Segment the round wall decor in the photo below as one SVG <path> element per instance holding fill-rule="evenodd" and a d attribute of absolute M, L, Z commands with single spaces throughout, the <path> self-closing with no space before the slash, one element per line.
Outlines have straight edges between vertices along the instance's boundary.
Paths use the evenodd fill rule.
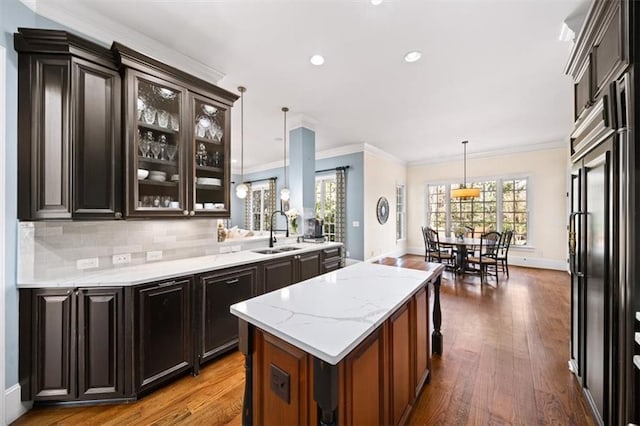
<path fill-rule="evenodd" d="M 376 210 L 377 217 L 378 221 L 380 224 L 384 224 L 387 222 L 389 215 L 389 207 L 388 200 L 384 197 L 380 197 L 377 203 Z"/>

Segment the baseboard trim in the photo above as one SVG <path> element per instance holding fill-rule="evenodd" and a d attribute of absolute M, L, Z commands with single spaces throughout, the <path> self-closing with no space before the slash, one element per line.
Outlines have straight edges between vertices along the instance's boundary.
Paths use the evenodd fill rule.
<path fill-rule="evenodd" d="M 547 269 L 563 271 L 567 271 L 567 265 L 566 261 L 543 258 L 537 258 L 525 256 L 514 256 L 510 254 L 509 257 L 509 265 L 543 269 Z M 422 255 L 423 257 L 425 252 L 423 247 L 411 247 L 406 250 L 406 254 Z"/>
<path fill-rule="evenodd" d="M 33 402 L 25 402 L 21 401 L 21 388 L 19 384 L 16 384 L 5 390 L 5 418 L 6 424 L 10 424 L 29 411 L 33 407 Z"/>
<path fill-rule="evenodd" d="M 375 262 L 386 257 L 399 257 L 407 253 L 407 249 L 398 249 L 393 251 L 366 259 L 365 261 L 370 263 Z"/>

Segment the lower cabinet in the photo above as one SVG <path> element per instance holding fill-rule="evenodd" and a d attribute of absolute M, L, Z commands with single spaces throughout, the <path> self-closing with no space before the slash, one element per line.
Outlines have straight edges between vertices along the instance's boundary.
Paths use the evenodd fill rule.
<path fill-rule="evenodd" d="M 200 364 L 210 360 L 224 351 L 235 348 L 238 342 L 238 319 L 230 313 L 229 307 L 233 304 L 251 298 L 257 294 L 258 266 L 249 267 L 226 270 L 222 273 L 218 272 L 199 276 L 196 295 L 197 306 L 198 346 L 198 359 L 196 363 L 196 371 Z"/>
<path fill-rule="evenodd" d="M 121 288 L 93 288 L 89 289 L 50 289 L 22 290 L 20 294 L 20 379 L 23 400 L 52 401 L 98 400 L 124 397 L 124 369 L 123 294 Z"/>
<path fill-rule="evenodd" d="M 322 264 L 321 273 L 325 273 L 333 271 L 338 269 L 342 267 L 341 247 L 332 247 L 321 250 L 321 258 Z"/>
<path fill-rule="evenodd" d="M 294 257 L 284 257 L 264 263 L 262 281 L 264 288 L 263 293 L 267 293 L 290 285 L 296 282 L 294 264 Z"/>
<path fill-rule="evenodd" d="M 237 346 L 238 340 L 238 320 L 228 312 L 231 305 L 264 292 L 272 291 L 318 275 L 322 272 L 324 251 L 318 250 L 238 267 L 164 281 L 125 287 L 20 289 L 19 374 L 23 401 L 59 402 L 117 400 L 128 401 L 188 371 L 198 373 L 200 365 Z"/>
<path fill-rule="evenodd" d="M 191 302 L 192 278 L 185 278 L 134 287 L 135 319 L 134 333 L 135 357 L 135 379 L 134 384 L 136 392 L 142 392 L 175 376 L 192 368 L 192 347 L 191 340 L 192 326 L 190 306 Z"/>
<path fill-rule="evenodd" d="M 429 293 L 426 284 L 346 356 L 337 366 L 336 383 L 328 384 L 326 380 L 317 386 L 321 389 L 334 386 L 337 405 L 338 425 L 401 425 L 406 424 L 412 409 L 429 377 L 431 355 L 429 341 Z M 318 408 L 315 398 L 316 384 L 314 380 L 314 356 L 260 329 L 255 326 L 252 341 L 254 346 L 252 350 L 252 407 L 254 424 L 318 424 Z"/>
<path fill-rule="evenodd" d="M 320 275 L 321 271 L 321 254 L 318 250 L 318 252 L 314 252 L 302 254 L 294 256 L 294 259 L 296 267 L 296 282 L 303 281 L 314 277 Z"/>

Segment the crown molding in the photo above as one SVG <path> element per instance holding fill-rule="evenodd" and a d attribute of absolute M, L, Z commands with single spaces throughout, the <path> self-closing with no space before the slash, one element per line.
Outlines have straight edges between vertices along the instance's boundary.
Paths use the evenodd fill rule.
<path fill-rule="evenodd" d="M 510 147 L 484 151 L 473 153 L 467 153 L 467 159 L 474 159 L 496 157 L 521 153 L 548 150 L 567 148 L 569 144 L 565 141 L 552 141 L 554 142 L 549 142 Z M 448 162 L 459 161 L 463 159 L 463 155 L 457 154 L 456 155 L 444 156 L 422 160 L 408 162 L 407 165 L 410 167 L 433 164 L 447 163 Z"/>
<path fill-rule="evenodd" d="M 108 46 L 115 40 L 126 44 L 133 49 L 142 52 L 155 59 L 212 83 L 217 84 L 226 74 L 193 58 L 177 51 L 163 46 L 155 40 L 118 22 L 104 17 L 85 8 L 71 8 L 63 2 L 57 2 L 53 5 L 47 2 L 41 2 L 37 0 L 19 0 L 26 6 L 37 14 L 66 26 Z"/>
<path fill-rule="evenodd" d="M 308 129 L 315 132 L 317 128 L 318 121 L 310 116 L 299 113 L 292 116 L 288 119 L 288 130 L 291 131 L 300 127 Z"/>
<path fill-rule="evenodd" d="M 381 149 L 373 145 L 367 143 L 363 143 L 365 152 L 375 156 L 381 158 L 394 162 L 401 165 L 406 166 L 408 162 L 392 155 Z"/>

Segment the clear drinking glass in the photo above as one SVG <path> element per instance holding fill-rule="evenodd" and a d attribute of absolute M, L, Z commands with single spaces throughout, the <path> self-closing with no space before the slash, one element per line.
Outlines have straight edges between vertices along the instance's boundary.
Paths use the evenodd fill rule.
<path fill-rule="evenodd" d="M 167 158 L 166 153 L 167 142 L 167 138 L 164 134 L 159 137 L 159 144 L 161 151 L 159 157 L 159 159 L 164 160 L 168 159 Z"/>
<path fill-rule="evenodd" d="M 163 110 L 159 110 L 157 113 L 157 118 L 159 127 L 168 128 L 169 126 L 169 114 L 167 111 Z"/>
<path fill-rule="evenodd" d="M 149 105 L 148 104 L 144 110 L 143 116 L 144 122 L 148 124 L 152 124 L 155 122 L 157 110 L 153 106 Z"/>
<path fill-rule="evenodd" d="M 170 121 L 171 129 L 175 131 L 179 131 L 180 126 L 178 114 L 170 114 Z"/>

